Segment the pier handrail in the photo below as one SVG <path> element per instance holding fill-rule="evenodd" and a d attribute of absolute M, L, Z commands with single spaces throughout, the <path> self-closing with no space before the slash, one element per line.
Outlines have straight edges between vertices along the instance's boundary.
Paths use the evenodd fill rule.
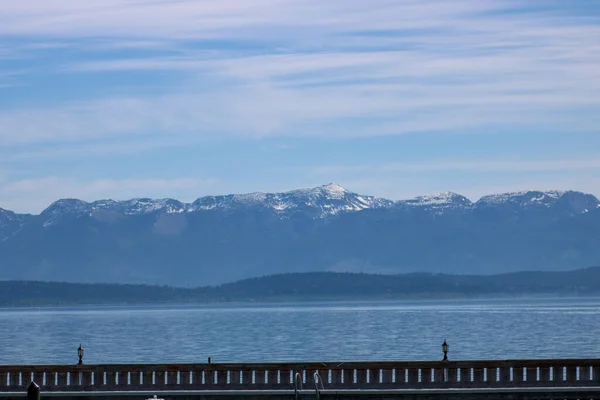
<path fill-rule="evenodd" d="M 303 379 L 300 373 L 296 372 L 294 375 L 294 389 L 295 399 L 298 400 L 299 398 L 299 391 L 303 389 Z"/>
<path fill-rule="evenodd" d="M 536 359 L 516 360 L 403 361 L 274 363 L 120 364 L 42 365 L 0 365 L 0 391 L 24 391 L 31 381 L 35 381 L 43 391 L 73 391 L 80 390 L 97 391 L 116 390 L 123 391 L 172 389 L 177 390 L 292 390 L 296 394 L 303 389 L 304 377 L 312 374 L 317 393 L 332 390 L 419 388 L 510 387 L 542 386 L 563 387 L 572 385 L 594 387 L 600 386 L 600 359 Z"/>
<path fill-rule="evenodd" d="M 413 361 L 404 360 L 390 361 L 357 361 L 303 362 L 244 363 L 171 363 L 167 364 L 137 363 L 85 364 L 80 365 L 74 364 L 26 364 L 0 365 L 0 372 L 15 370 L 47 371 L 46 370 L 64 371 L 76 369 L 78 371 L 87 371 L 91 372 L 99 368 L 106 369 L 119 369 L 126 368 L 131 370 L 142 371 L 148 368 L 170 370 L 195 369 L 208 369 L 216 371 L 226 371 L 242 367 L 246 369 L 260 370 L 269 369 L 305 369 L 309 370 L 328 369 L 360 369 L 375 366 L 382 368 L 393 368 L 401 365 L 406 368 L 425 368 L 429 367 L 450 368 L 464 368 L 468 367 L 485 368 L 500 366 L 517 366 L 531 367 L 546 364 L 560 364 L 564 366 L 577 366 L 583 364 L 596 365 L 600 366 L 600 359 L 590 358 L 579 358 L 575 359 L 512 359 L 439 361 L 435 360 Z"/>
<path fill-rule="evenodd" d="M 321 391 L 325 390 L 323 382 L 318 371 L 314 371 L 316 372 L 313 375 L 314 385 L 315 383 L 316 400 L 320 400 Z"/>

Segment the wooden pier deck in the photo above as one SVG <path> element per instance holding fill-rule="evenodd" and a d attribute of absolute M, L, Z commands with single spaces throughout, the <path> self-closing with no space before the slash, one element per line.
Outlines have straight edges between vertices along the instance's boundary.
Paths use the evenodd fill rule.
<path fill-rule="evenodd" d="M 33 380 L 40 388 L 41 398 L 80 399 L 144 399 L 154 397 L 169 399 L 222 399 L 243 398 L 247 400 L 268 399 L 272 400 L 287 399 L 341 400 L 360 399 L 370 400 L 411 399 L 600 399 L 600 359 L 553 359 L 549 360 L 427 361 L 369 362 L 340 362 L 244 364 L 183 364 L 39 365 L 0 365 L 0 398 L 26 398 L 27 387 Z"/>

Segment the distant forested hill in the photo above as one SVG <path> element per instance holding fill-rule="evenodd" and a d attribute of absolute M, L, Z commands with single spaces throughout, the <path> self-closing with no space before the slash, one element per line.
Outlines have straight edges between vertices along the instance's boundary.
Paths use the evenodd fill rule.
<path fill-rule="evenodd" d="M 562 296 L 589 296 L 600 295 L 600 267 L 564 272 L 525 272 L 487 276 L 465 276 L 438 274 L 381 275 L 325 272 L 282 274 L 244 280 L 219 286 L 190 289 L 161 286 L 104 284 L 80 284 L 49 282 L 15 281 L 0 282 L 0 306 L 26 306 L 100 304 L 200 303 L 221 302 L 250 302 L 334 300 L 470 298 L 476 297 L 553 295 Z"/>

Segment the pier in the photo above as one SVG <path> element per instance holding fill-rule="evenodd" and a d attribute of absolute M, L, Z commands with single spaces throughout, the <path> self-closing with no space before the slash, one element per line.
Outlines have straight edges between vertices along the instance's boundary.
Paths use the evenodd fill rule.
<path fill-rule="evenodd" d="M 326 400 L 330 399 L 343 400 L 359 399 L 372 400 L 401 399 L 600 399 L 600 359 L 551 359 L 543 360 L 428 361 L 342 362 L 289 363 L 199 364 L 123 364 L 89 365 L 83 363 L 74 365 L 0 365 L 0 398 L 27 398 L 27 390 L 32 381 L 37 385 L 42 399 L 144 399 L 154 397 L 166 399 L 195 399 L 298 400 L 303 399 Z"/>

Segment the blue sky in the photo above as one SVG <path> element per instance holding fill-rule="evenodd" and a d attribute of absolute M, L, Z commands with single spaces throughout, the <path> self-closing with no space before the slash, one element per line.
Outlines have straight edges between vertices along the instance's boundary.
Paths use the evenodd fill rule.
<path fill-rule="evenodd" d="M 356 192 L 398 199 L 446 191 L 458 192 L 475 200 L 484 194 L 528 189 L 574 189 L 600 195 L 600 2 L 588 0 L 333 0 L 103 0 L 91 2 L 76 0 L 0 0 L 0 208 L 37 213 L 58 198 L 73 197 L 90 200 L 102 198 L 173 197 L 187 202 L 203 195 L 257 191 L 279 191 L 334 182 Z"/>

